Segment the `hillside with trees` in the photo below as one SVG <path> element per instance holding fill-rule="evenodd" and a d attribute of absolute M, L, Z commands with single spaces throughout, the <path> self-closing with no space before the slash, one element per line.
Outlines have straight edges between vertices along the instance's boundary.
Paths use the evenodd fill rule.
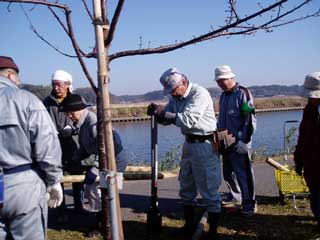
<path fill-rule="evenodd" d="M 264 86 L 255 86 L 249 87 L 253 95 L 253 97 L 258 98 L 270 97 L 279 96 L 300 96 L 301 86 L 295 85 L 290 86 L 276 85 L 266 85 Z M 168 100 L 168 96 L 164 95 L 162 89 L 157 91 L 153 91 L 138 95 L 127 95 L 117 96 L 113 94 L 110 94 L 111 102 L 113 104 L 126 104 L 143 103 L 155 101 L 158 102 L 163 102 Z M 23 84 L 21 88 L 28 90 L 36 95 L 42 100 L 51 93 L 51 86 L 46 86 L 40 85 L 40 86 L 28 84 Z M 74 90 L 74 92 L 83 96 L 88 103 L 95 104 L 96 102 L 96 97 L 94 92 L 91 87 L 86 87 L 84 88 L 78 88 Z M 221 92 L 220 88 L 215 87 L 213 88 L 208 88 L 208 89 L 213 99 L 219 99 Z"/>

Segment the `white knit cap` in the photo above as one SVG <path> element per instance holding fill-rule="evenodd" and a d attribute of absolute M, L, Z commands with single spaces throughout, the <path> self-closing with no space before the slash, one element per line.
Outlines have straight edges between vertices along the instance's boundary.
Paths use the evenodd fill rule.
<path fill-rule="evenodd" d="M 303 94 L 305 97 L 312 98 L 320 98 L 320 72 L 313 72 L 313 73 L 306 75 L 305 80 L 303 86 Z"/>
<path fill-rule="evenodd" d="M 224 65 L 217 67 L 215 70 L 215 81 L 217 81 L 221 79 L 227 79 L 234 78 L 236 76 L 232 71 L 230 67 L 231 66 L 225 65 Z"/>
<path fill-rule="evenodd" d="M 56 80 L 60 81 L 67 82 L 70 84 L 69 89 L 69 90 L 71 93 L 73 89 L 72 82 L 72 78 L 71 74 L 70 74 L 67 72 L 63 70 L 59 70 L 55 71 L 52 75 L 52 81 Z"/>
<path fill-rule="evenodd" d="M 163 73 L 160 78 L 160 81 L 164 88 L 163 91 L 167 94 L 171 92 L 174 89 L 182 84 L 182 80 L 186 78 L 185 77 L 177 68 L 170 68 Z"/>

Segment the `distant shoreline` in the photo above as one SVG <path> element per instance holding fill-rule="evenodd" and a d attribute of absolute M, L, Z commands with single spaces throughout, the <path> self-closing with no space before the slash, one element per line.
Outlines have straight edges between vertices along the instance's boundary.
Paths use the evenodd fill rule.
<path fill-rule="evenodd" d="M 279 96 L 275 97 L 259 98 L 254 99 L 255 105 L 257 112 L 267 112 L 273 109 L 276 111 L 280 111 L 279 109 L 293 108 L 297 108 L 297 110 L 302 110 L 307 103 L 307 99 L 300 97 L 294 97 Z M 112 114 L 112 118 L 119 118 L 142 117 L 147 117 L 146 113 L 147 107 L 149 103 L 146 102 L 142 103 L 118 104 L 111 104 Z M 216 112 L 219 112 L 218 101 L 214 101 L 214 108 Z M 157 104 L 164 105 L 166 102 L 157 102 Z"/>

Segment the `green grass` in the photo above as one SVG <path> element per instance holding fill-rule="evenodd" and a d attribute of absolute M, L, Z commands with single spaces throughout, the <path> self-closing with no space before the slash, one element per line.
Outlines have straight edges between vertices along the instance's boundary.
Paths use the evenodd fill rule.
<path fill-rule="evenodd" d="M 317 239 L 320 235 L 314 232 L 316 224 L 310 211 L 298 211 L 293 208 L 292 199 L 288 199 L 285 205 L 279 205 L 277 197 L 259 197 L 258 213 L 250 219 L 245 219 L 238 213 L 223 213 L 219 225 L 218 229 L 221 239 L 233 239 L 237 240 L 254 239 L 259 239 L 264 240 L 270 239 L 291 240 Z M 162 240 L 174 239 L 178 240 L 183 239 L 178 229 L 183 226 L 182 213 L 178 212 L 163 216 L 163 230 L 158 239 Z M 123 221 L 124 236 L 126 240 L 136 240 L 151 239 L 146 230 L 146 218 L 139 218 L 133 221 Z M 95 238 L 87 238 L 88 229 L 74 230 L 49 230 L 48 235 L 49 240 L 87 239 L 102 239 L 101 235 Z M 298 205 L 308 209 L 309 203 L 308 199 L 298 199 Z M 207 232 L 208 225 L 205 229 Z"/>

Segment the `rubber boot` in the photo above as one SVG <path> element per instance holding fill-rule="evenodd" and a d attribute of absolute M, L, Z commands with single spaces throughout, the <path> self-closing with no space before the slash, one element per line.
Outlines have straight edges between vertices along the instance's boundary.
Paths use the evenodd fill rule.
<path fill-rule="evenodd" d="M 98 238 L 101 234 L 103 231 L 102 226 L 102 222 L 103 218 L 102 211 L 98 211 L 100 212 L 93 213 L 93 214 L 95 218 L 95 226 L 93 226 L 93 228 L 88 232 L 87 236 L 90 238 Z"/>
<path fill-rule="evenodd" d="M 220 216 L 220 213 L 210 212 L 208 212 L 208 213 L 209 231 L 207 235 L 207 240 L 215 240 L 219 239 L 219 236 L 217 232 L 217 228 Z"/>
<path fill-rule="evenodd" d="M 184 206 L 184 212 L 185 224 L 182 229 L 183 230 L 185 234 L 190 236 L 190 234 L 192 235 L 195 229 L 194 218 L 194 207 L 192 206 L 186 206 L 188 205 Z"/>

